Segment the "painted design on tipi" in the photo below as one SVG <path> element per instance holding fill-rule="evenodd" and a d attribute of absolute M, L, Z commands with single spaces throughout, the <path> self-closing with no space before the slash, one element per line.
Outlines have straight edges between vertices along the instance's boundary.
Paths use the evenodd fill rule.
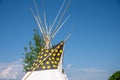
<path fill-rule="evenodd" d="M 42 48 L 40 53 L 39 51 L 39 54 L 37 58 L 33 64 L 32 68 L 31 66 L 31 71 L 45 70 L 52 69 L 57 69 L 59 65 L 62 53 L 63 53 L 63 49 L 64 43 L 63 41 L 61 42 L 57 45 L 50 49 L 44 49 Z"/>

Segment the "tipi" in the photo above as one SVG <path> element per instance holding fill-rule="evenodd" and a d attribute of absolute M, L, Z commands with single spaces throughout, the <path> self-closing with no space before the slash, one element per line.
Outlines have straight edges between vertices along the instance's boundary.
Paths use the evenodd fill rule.
<path fill-rule="evenodd" d="M 63 25 L 68 19 L 71 16 L 68 16 L 62 23 L 62 20 L 66 11 L 70 4 L 71 0 L 68 2 L 64 10 L 63 9 L 63 8 L 65 4 L 66 1 L 64 0 L 64 3 L 63 1 L 62 5 L 59 10 L 51 26 L 49 27 L 47 26 L 46 21 L 46 16 L 44 12 L 44 20 L 43 24 L 42 21 L 40 17 L 40 16 L 35 0 L 34 0 L 35 6 L 37 13 L 37 17 L 34 13 L 32 9 L 31 10 L 35 19 L 36 23 L 37 21 L 38 26 L 40 29 L 40 31 L 44 39 L 45 43 L 45 48 L 43 48 L 42 47 L 41 52 L 38 53 L 39 55 L 36 59 L 31 68 L 31 71 L 26 73 L 24 77 L 23 76 L 22 80 L 68 80 L 68 78 L 65 73 L 62 66 L 63 60 L 63 56 L 64 46 L 65 42 L 70 35 L 67 36 L 66 39 L 57 44 L 58 45 L 52 46 L 52 45 L 51 41 L 59 30 L 60 30 Z M 58 17 L 60 15 L 61 13 L 61 16 L 59 20 Z M 57 26 L 54 26 L 55 23 L 57 23 Z M 53 31 L 53 27 L 55 27 L 55 30 Z M 52 30 L 53 32 L 51 32 Z M 63 13 L 62 11 L 63 10 Z"/>

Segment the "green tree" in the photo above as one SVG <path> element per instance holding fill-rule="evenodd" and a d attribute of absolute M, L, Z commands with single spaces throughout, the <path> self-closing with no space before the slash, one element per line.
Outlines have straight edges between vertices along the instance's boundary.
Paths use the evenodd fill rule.
<path fill-rule="evenodd" d="M 120 80 L 120 71 L 116 71 L 116 72 L 111 75 L 113 76 L 109 76 L 111 77 L 107 80 Z"/>
<path fill-rule="evenodd" d="M 43 41 L 43 37 L 40 36 L 37 30 L 38 29 L 34 29 L 34 31 L 33 42 L 31 42 L 30 40 L 29 45 L 28 47 L 24 47 L 25 53 L 24 51 L 25 57 L 24 55 L 23 61 L 24 63 L 23 64 L 24 68 L 23 68 L 25 72 L 32 70 L 30 69 L 32 65 L 33 64 L 35 59 L 38 55 L 39 51 L 40 53 L 41 48 L 43 48 L 45 44 L 44 39 Z"/>

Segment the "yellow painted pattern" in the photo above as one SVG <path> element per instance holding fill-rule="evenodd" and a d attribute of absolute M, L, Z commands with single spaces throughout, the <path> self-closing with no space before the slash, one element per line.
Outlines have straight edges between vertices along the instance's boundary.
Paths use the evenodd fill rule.
<path fill-rule="evenodd" d="M 50 49 L 46 49 L 42 48 L 41 50 L 42 51 L 37 54 L 39 54 L 37 58 L 33 64 L 33 67 L 32 65 L 31 70 L 43 70 L 50 69 L 54 69 L 58 68 L 59 63 L 61 58 L 61 56 L 63 52 L 63 50 L 64 42 L 59 43 L 56 47 L 55 45 L 55 47 Z"/>

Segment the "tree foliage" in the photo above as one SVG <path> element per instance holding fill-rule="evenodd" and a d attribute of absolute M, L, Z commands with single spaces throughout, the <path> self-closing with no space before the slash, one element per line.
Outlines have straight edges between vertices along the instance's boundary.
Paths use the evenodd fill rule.
<path fill-rule="evenodd" d="M 120 80 L 120 71 L 116 71 L 116 72 L 111 75 L 113 76 L 109 76 L 111 77 L 107 80 Z"/>
<path fill-rule="evenodd" d="M 23 60 L 24 64 L 23 62 L 24 68 L 25 73 L 26 72 L 31 70 L 30 69 L 36 57 L 37 57 L 39 52 L 40 52 L 41 48 L 43 48 L 45 44 L 44 40 L 43 39 L 39 34 L 37 30 L 38 29 L 34 29 L 34 31 L 33 42 L 31 42 L 30 40 L 29 45 L 28 47 L 24 47 L 25 52 L 24 53 L 25 55 Z"/>

